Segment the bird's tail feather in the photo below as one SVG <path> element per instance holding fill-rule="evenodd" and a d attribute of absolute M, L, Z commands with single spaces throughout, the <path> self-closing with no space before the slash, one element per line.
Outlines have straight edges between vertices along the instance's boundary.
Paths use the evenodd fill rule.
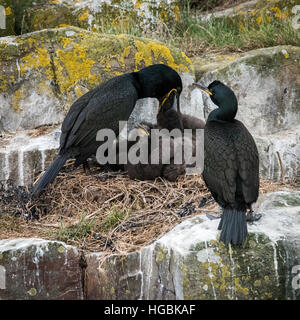
<path fill-rule="evenodd" d="M 225 208 L 219 225 L 217 229 L 221 230 L 220 240 L 227 244 L 228 243 L 237 244 L 241 244 L 245 242 L 248 233 L 247 228 L 246 214 L 244 210 L 240 210 L 229 208 Z"/>
<path fill-rule="evenodd" d="M 52 183 L 65 163 L 69 157 L 68 155 L 58 155 L 54 160 L 50 166 L 46 171 L 38 182 L 34 187 L 32 191 L 32 195 L 38 195 L 40 192 L 42 190 L 48 186 L 48 184 Z"/>

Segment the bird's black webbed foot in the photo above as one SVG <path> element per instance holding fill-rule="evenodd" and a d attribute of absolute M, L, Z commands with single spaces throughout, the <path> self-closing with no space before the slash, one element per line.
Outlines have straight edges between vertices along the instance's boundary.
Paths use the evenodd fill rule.
<path fill-rule="evenodd" d="M 262 218 L 262 214 L 255 214 L 253 210 L 251 208 L 251 211 L 250 209 L 246 215 L 246 221 L 252 223 L 257 221 L 260 220 L 261 216 Z"/>

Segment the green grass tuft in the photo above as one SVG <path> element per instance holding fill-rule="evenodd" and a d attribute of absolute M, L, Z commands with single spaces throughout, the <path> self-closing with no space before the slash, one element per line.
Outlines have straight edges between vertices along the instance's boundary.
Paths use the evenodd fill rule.
<path fill-rule="evenodd" d="M 108 213 L 107 217 L 104 220 L 100 227 L 100 229 L 106 232 L 111 230 L 115 228 L 119 223 L 125 220 L 128 215 L 126 212 L 127 211 L 120 211 L 120 210 L 116 208 L 114 209 Z"/>
<path fill-rule="evenodd" d="M 94 219 L 90 220 L 92 221 L 87 221 L 85 220 L 86 214 L 83 214 L 80 221 L 77 225 L 69 227 L 65 227 L 62 222 L 60 228 L 56 231 L 55 232 L 55 238 L 58 240 L 66 242 L 72 240 L 77 240 L 85 238 L 85 237 L 91 233 L 92 228 L 94 224 Z"/>

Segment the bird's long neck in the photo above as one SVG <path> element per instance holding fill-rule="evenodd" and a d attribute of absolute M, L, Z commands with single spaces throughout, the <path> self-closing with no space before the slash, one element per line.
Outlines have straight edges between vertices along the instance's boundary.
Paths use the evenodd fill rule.
<path fill-rule="evenodd" d="M 210 113 L 207 121 L 214 121 L 223 123 L 226 122 L 230 122 L 234 121 L 238 108 L 237 102 L 236 101 L 232 102 L 228 102 L 226 101 L 218 106 L 219 108 L 214 110 Z"/>

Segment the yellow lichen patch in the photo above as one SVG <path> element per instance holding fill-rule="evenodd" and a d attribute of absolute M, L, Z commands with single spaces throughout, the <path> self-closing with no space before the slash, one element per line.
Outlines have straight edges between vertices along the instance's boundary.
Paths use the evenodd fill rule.
<path fill-rule="evenodd" d="M 32 288 L 26 292 L 31 296 L 35 296 L 37 294 L 37 290 L 35 288 Z"/>
<path fill-rule="evenodd" d="M 41 67 L 46 69 L 44 69 L 44 71 L 49 78 L 52 76 L 52 71 L 50 65 L 50 57 L 47 50 L 44 48 L 38 48 L 36 51 L 29 54 L 21 59 L 20 69 L 21 75 L 22 76 L 27 72 L 33 69 L 37 69 Z"/>
<path fill-rule="evenodd" d="M 254 283 L 255 288 L 256 287 L 260 287 L 261 285 L 261 280 L 255 280 Z"/>
<path fill-rule="evenodd" d="M 156 261 L 159 262 L 163 261 L 164 257 L 165 257 L 163 252 L 162 251 L 158 251 L 156 257 Z"/>
<path fill-rule="evenodd" d="M 24 94 L 22 88 L 21 88 L 17 90 L 16 90 L 13 95 L 12 97 L 12 101 L 11 105 L 12 109 L 16 112 L 20 112 L 21 110 L 21 105 L 20 103 L 24 97 Z"/>
<path fill-rule="evenodd" d="M 269 10 L 274 12 L 275 13 L 275 17 L 277 18 L 281 18 L 282 14 L 280 8 L 276 7 L 271 7 Z"/>
<path fill-rule="evenodd" d="M 34 39 L 29 37 L 27 40 L 27 42 L 28 42 L 30 47 L 33 47 L 33 44 L 37 41 Z"/>
<path fill-rule="evenodd" d="M 182 50 L 181 54 L 190 65 L 192 63 L 191 59 L 187 56 L 186 55 Z"/>
<path fill-rule="evenodd" d="M 75 92 L 77 99 L 81 97 L 83 94 L 82 90 L 78 87 L 75 87 Z"/>
<path fill-rule="evenodd" d="M 284 50 L 283 54 L 286 59 L 290 58 L 289 57 L 289 53 L 285 51 Z"/>
<path fill-rule="evenodd" d="M 138 9 L 141 7 L 141 2 L 138 0 L 136 2 L 135 8 Z"/>
<path fill-rule="evenodd" d="M 240 283 L 240 280 L 237 276 L 235 279 L 234 277 L 234 283 L 235 289 L 237 293 L 240 293 L 244 295 L 248 295 L 249 293 L 249 289 L 245 287 L 242 287 Z"/>
<path fill-rule="evenodd" d="M 59 253 L 64 253 L 65 251 L 65 247 L 63 246 L 59 246 L 57 250 Z"/>
<path fill-rule="evenodd" d="M 180 22 L 181 20 L 180 13 L 180 9 L 178 5 L 177 4 L 174 8 L 174 14 L 175 20 L 176 22 Z"/>
<path fill-rule="evenodd" d="M 123 51 L 120 58 L 119 57 L 119 61 L 121 64 L 124 71 L 126 67 L 125 63 L 125 59 L 129 57 L 132 47 L 131 45 L 127 46 L 126 46 Z"/>
<path fill-rule="evenodd" d="M 94 75 L 96 74 L 91 74 L 91 69 L 95 62 L 87 57 L 86 50 L 75 42 L 74 47 L 71 51 L 65 51 L 60 49 L 56 51 L 55 63 L 57 70 L 57 80 L 59 85 L 62 92 L 68 91 L 72 87 L 82 80 L 87 80 L 89 84 L 96 84 L 99 76 Z"/>
<path fill-rule="evenodd" d="M 132 45 L 131 47 L 130 45 L 126 47 L 123 52 L 122 55 L 123 58 L 127 58 L 129 55 L 131 51 Z"/>
<path fill-rule="evenodd" d="M 59 41 L 62 43 L 62 47 L 65 48 L 66 48 L 69 43 L 71 42 L 71 38 L 64 37 L 60 37 Z"/>
<path fill-rule="evenodd" d="M 245 28 L 243 24 L 241 23 L 240 22 L 239 27 L 242 32 L 245 32 Z"/>
<path fill-rule="evenodd" d="M 7 80 L 2 78 L 0 74 L 0 91 L 5 92 L 6 90 L 6 88 Z"/>
<path fill-rule="evenodd" d="M 87 9 L 83 14 L 78 17 L 78 21 L 80 21 L 87 20 L 89 17 L 89 12 Z"/>
<path fill-rule="evenodd" d="M 6 6 L 5 11 L 6 16 L 11 15 L 12 14 L 12 10 L 11 7 L 7 7 Z"/>
<path fill-rule="evenodd" d="M 165 63 L 175 70 L 179 70 L 183 72 L 187 72 L 189 71 L 188 67 L 182 64 L 176 64 L 171 52 L 169 48 L 159 43 L 153 42 L 148 42 L 146 43 L 140 40 L 135 40 L 135 44 L 137 48 L 137 51 L 135 55 L 136 71 L 138 71 L 141 67 L 148 66 L 154 63 Z"/>
<path fill-rule="evenodd" d="M 256 22 L 259 24 L 263 23 L 262 22 L 262 16 L 258 16 L 260 17 L 257 17 Z"/>

